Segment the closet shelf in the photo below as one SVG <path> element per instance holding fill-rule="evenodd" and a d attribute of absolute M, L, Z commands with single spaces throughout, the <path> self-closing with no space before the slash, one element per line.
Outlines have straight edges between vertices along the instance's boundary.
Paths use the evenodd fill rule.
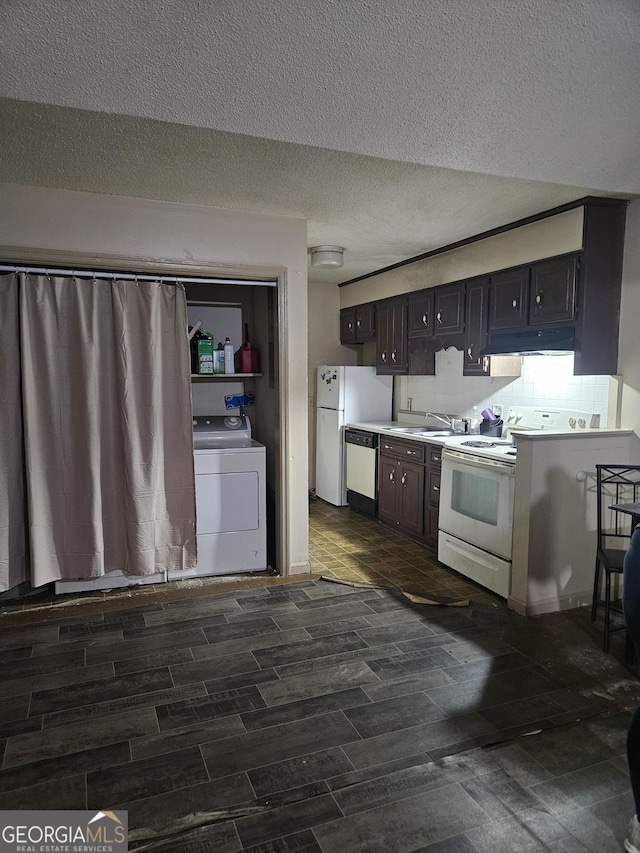
<path fill-rule="evenodd" d="M 261 377 L 263 373 L 234 373 L 232 374 L 191 374 L 191 379 L 194 380 L 231 380 L 237 381 L 239 379 L 244 379 L 252 377 Z"/>

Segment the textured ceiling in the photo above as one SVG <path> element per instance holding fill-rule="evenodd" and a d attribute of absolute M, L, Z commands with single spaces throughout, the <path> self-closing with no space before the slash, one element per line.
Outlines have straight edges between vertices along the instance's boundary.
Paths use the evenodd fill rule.
<path fill-rule="evenodd" d="M 272 0 L 268 3 L 192 0 L 156 0 L 127 5 L 110 0 L 32 0 L 27 4 L 0 2 L 0 180 L 306 217 L 310 245 L 337 243 L 346 246 L 343 270 L 311 274 L 312 280 L 339 282 L 588 194 L 632 196 L 640 194 L 640 6 L 637 0 L 347 0 Z"/>

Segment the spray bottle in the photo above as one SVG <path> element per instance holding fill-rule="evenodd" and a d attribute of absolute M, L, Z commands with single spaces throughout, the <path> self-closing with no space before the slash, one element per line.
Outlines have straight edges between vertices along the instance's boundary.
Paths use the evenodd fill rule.
<path fill-rule="evenodd" d="M 479 434 L 481 418 L 479 414 L 478 407 L 479 406 L 475 405 L 470 419 L 469 432 L 472 434 Z"/>
<path fill-rule="evenodd" d="M 225 374 L 232 374 L 235 372 L 234 361 L 234 352 L 232 344 L 229 337 L 226 336 L 224 346 L 224 370 Z"/>

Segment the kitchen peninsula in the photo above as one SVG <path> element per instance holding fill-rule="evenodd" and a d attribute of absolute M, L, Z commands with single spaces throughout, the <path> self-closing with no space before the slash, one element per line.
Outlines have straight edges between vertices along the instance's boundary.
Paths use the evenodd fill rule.
<path fill-rule="evenodd" d="M 521 433 L 517 440 L 516 485 L 514 507 L 513 565 L 511 591 L 508 601 L 509 607 L 523 615 L 535 615 L 590 604 L 592 594 L 596 548 L 596 485 L 595 464 L 625 464 L 640 459 L 640 440 L 632 430 L 604 429 L 583 432 L 578 436 L 564 432 Z"/>
<path fill-rule="evenodd" d="M 509 607 L 522 615 L 536 615 L 585 605 L 591 600 L 596 543 L 595 465 L 602 462 L 623 463 L 640 458 L 640 441 L 633 431 L 612 429 L 518 431 L 515 437 L 517 461 L 510 440 L 498 441 L 494 450 L 472 449 L 501 466 L 510 458 L 511 477 L 501 478 L 511 482 L 510 491 L 502 492 L 502 503 L 508 507 L 511 522 L 507 573 L 495 582 L 493 570 L 472 578 L 506 598 Z M 398 491 L 410 482 L 410 474 L 422 465 L 423 479 L 411 486 L 414 515 L 401 512 L 402 497 L 396 498 L 399 513 L 395 520 L 390 519 L 384 501 L 380 498 L 379 520 L 435 549 L 446 566 L 452 563 L 437 546 L 438 502 L 433 500 L 434 485 L 441 502 L 450 498 L 445 488 L 440 492 L 440 470 L 430 466 L 431 455 L 424 450 L 435 447 L 439 459 L 447 449 L 461 450 L 464 442 L 475 439 L 484 440 L 485 436 L 453 435 L 449 430 L 428 430 L 416 418 L 413 422 L 353 423 L 350 427 L 377 433 L 380 437 L 381 450 L 378 481 L 379 495 L 391 478 Z M 409 447 L 417 450 L 398 473 L 382 464 L 385 444 L 398 455 Z M 415 529 L 403 529 L 402 519 L 411 519 Z M 416 499 L 421 508 L 419 521 L 415 513 Z M 461 568 L 451 566 L 466 575 L 464 559 Z M 423 492 L 416 498 L 416 491 L 421 488 Z"/>

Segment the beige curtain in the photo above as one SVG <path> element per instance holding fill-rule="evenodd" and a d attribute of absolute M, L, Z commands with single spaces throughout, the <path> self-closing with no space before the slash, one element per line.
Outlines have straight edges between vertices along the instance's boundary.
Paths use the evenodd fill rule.
<path fill-rule="evenodd" d="M 29 543 L 31 559 L 31 583 L 34 587 L 60 579 L 92 579 L 117 568 L 134 577 L 165 570 L 185 568 L 196 564 L 195 508 L 189 351 L 185 292 L 181 285 L 21 274 L 20 279 L 21 369 Z"/>
<path fill-rule="evenodd" d="M 20 346 L 17 278 L 14 274 L 0 275 L 0 592 L 10 589 L 28 579 L 28 565 L 25 530 L 23 451 L 23 436 L 20 379 Z"/>

